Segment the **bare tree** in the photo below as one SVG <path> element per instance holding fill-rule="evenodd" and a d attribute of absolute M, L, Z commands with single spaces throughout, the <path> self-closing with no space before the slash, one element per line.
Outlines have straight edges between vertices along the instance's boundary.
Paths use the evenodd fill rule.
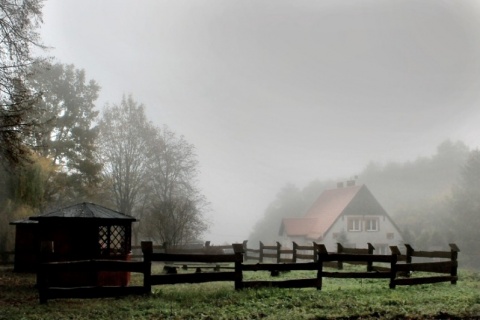
<path fill-rule="evenodd" d="M 99 156 L 104 166 L 104 181 L 108 182 L 118 211 L 140 218 L 140 228 L 134 230 L 134 239 L 138 240 L 139 231 L 160 242 L 167 242 L 174 245 L 191 240 L 199 236 L 208 226 L 203 217 L 203 213 L 206 207 L 206 201 L 196 187 L 197 163 L 193 145 L 187 143 L 185 139 L 176 135 L 166 127 L 162 129 L 154 127 L 146 118 L 143 106 L 138 104 L 130 97 L 123 98 L 121 104 L 106 107 L 99 125 L 100 130 L 99 141 Z"/>
<path fill-rule="evenodd" d="M 203 214 L 208 206 L 207 202 L 196 186 L 198 170 L 198 163 L 194 150 L 194 146 L 188 143 L 183 136 L 178 136 L 165 126 L 162 130 L 158 129 L 154 152 L 149 167 L 149 175 L 152 194 L 145 226 L 148 235 L 161 243 L 166 242 L 172 245 L 183 244 L 199 237 L 208 227 L 208 223 L 205 219 Z"/>
<path fill-rule="evenodd" d="M 147 229 L 146 234 L 160 243 L 167 243 L 173 246 L 184 244 L 196 239 L 207 229 L 208 224 L 203 218 L 196 202 L 185 197 L 178 197 L 168 201 L 160 200 L 156 201 L 147 217 L 147 221 L 143 224 Z"/>
<path fill-rule="evenodd" d="M 100 130 L 99 141 L 99 156 L 104 166 L 104 173 L 106 181 L 110 181 L 110 186 L 115 202 L 117 210 L 129 215 L 138 216 L 136 209 L 143 201 L 146 191 L 146 187 L 148 163 L 152 153 L 151 142 L 155 134 L 155 128 L 146 118 L 143 105 L 139 105 L 130 95 L 128 99 L 124 97 L 119 105 L 106 106 L 99 126 Z"/>
<path fill-rule="evenodd" d="M 32 47 L 42 47 L 39 41 L 38 29 L 42 19 L 41 10 L 43 0 L 0 0 L 0 159 L 2 164 L 18 164 L 28 158 L 29 150 L 25 143 L 25 139 L 38 124 L 34 112 L 38 111 L 35 106 L 35 102 L 38 97 L 39 93 L 27 89 L 23 83 L 31 65 L 38 61 L 32 54 Z"/>

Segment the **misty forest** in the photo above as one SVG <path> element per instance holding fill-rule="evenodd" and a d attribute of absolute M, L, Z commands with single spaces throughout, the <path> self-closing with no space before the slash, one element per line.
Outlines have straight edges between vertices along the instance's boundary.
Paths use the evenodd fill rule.
<path fill-rule="evenodd" d="M 134 225 L 132 241 L 136 243 L 145 238 L 160 244 L 179 245 L 206 238 L 206 232 L 212 224 L 209 218 L 210 202 L 199 185 L 200 167 L 196 146 L 181 133 L 171 129 L 167 123 L 160 126 L 149 120 L 147 110 L 156 106 L 144 105 L 141 97 L 134 93 L 120 95 L 117 100 L 99 106 L 98 98 L 104 85 L 89 77 L 89 71 L 75 67 L 75 61 L 63 62 L 54 57 L 46 57 L 46 47 L 40 36 L 43 0 L 20 1 L 0 0 L 0 231 L 0 252 L 13 251 L 15 229 L 9 223 L 81 202 L 92 202 L 137 218 L 139 222 Z M 480 268 L 480 248 L 477 243 L 480 226 L 480 151 L 461 141 L 445 139 L 430 156 L 421 156 L 406 162 L 379 162 L 373 158 L 355 178 L 358 185 L 365 183 L 400 228 L 405 242 L 419 248 L 428 249 L 443 248 L 455 242 L 461 250 L 460 259 L 462 267 Z M 322 191 L 336 185 L 338 177 L 313 175 L 310 183 L 301 186 L 286 180 L 264 211 L 252 213 L 257 219 L 248 238 L 251 244 L 276 241 L 282 219 L 288 217 L 302 217 Z"/>
<path fill-rule="evenodd" d="M 196 186 L 197 172 L 197 162 L 194 146 L 166 126 L 157 127 L 145 117 L 145 107 L 131 96 L 119 97 L 118 102 L 106 105 L 101 113 L 95 105 L 101 86 L 87 77 L 86 71 L 77 69 L 74 65 L 54 62 L 55 58 L 39 58 L 32 55 L 33 47 L 43 48 L 36 29 L 41 21 L 41 1 L 2 1 L 1 84 L 0 133 L 1 168 L 0 191 L 0 252 L 10 251 L 14 242 L 10 222 L 80 202 L 93 202 L 135 217 L 142 221 L 135 230 L 134 239 L 141 237 L 154 239 L 160 243 L 167 242 L 172 245 L 181 244 L 199 238 L 208 225 L 201 216 L 208 203 Z"/>

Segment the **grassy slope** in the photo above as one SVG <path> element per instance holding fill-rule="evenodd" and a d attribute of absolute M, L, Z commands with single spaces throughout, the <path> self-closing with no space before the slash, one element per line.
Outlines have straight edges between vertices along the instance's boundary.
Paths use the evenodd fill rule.
<path fill-rule="evenodd" d="M 35 276 L 14 274 L 9 270 L 0 270 L 0 319 L 260 319 L 291 319 L 376 318 L 457 318 L 480 317 L 480 274 L 462 271 L 457 286 L 446 283 L 405 287 L 398 287 L 394 290 L 388 289 L 388 280 L 325 279 L 322 291 L 311 289 L 254 289 L 235 291 L 231 282 L 167 286 L 156 286 L 152 295 L 148 297 L 134 296 L 116 299 L 70 300 L 52 300 L 46 305 L 39 305 L 37 291 L 33 288 Z M 286 278 L 311 277 L 312 273 L 302 272 L 291 272 L 281 276 L 279 280 Z M 247 273 L 246 278 L 269 278 L 267 272 Z M 141 282 L 141 276 L 133 279 Z"/>

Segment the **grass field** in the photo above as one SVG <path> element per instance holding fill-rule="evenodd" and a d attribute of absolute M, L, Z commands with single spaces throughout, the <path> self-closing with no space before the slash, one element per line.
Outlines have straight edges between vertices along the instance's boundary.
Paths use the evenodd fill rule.
<path fill-rule="evenodd" d="M 1 268 L 0 273 L 0 319 L 143 319 L 385 319 L 451 319 L 480 318 L 480 273 L 460 271 L 457 286 L 446 283 L 401 287 L 392 290 L 388 288 L 388 280 L 324 279 L 324 285 L 321 291 L 314 289 L 249 289 L 235 292 L 233 283 L 228 282 L 158 286 L 153 287 L 153 294 L 149 296 L 129 296 L 124 298 L 51 300 L 45 305 L 39 304 L 37 291 L 34 287 L 35 275 L 13 273 L 11 268 Z M 312 272 L 290 272 L 281 275 L 278 279 L 312 277 Z M 268 272 L 252 272 L 245 275 L 246 279 L 271 279 Z M 142 276 L 133 275 L 132 282 L 142 282 Z"/>

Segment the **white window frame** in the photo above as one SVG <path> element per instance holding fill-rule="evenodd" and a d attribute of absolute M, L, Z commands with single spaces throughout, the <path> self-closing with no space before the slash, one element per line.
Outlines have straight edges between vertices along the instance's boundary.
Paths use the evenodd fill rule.
<path fill-rule="evenodd" d="M 365 220 L 365 231 L 370 232 L 376 232 L 380 230 L 379 225 L 380 219 L 377 217 L 366 217 Z M 371 223 L 374 222 L 376 223 Z"/>
<path fill-rule="evenodd" d="M 349 232 L 361 232 L 362 230 L 362 219 L 359 217 L 349 217 L 347 220 L 347 228 Z"/>

